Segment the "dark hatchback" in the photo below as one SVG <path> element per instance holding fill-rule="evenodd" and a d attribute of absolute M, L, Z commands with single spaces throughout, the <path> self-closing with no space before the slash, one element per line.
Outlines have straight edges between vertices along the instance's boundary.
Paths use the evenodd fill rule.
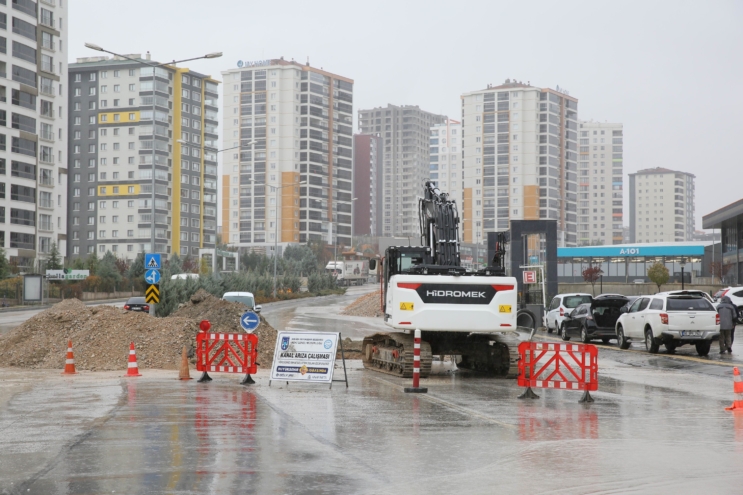
<path fill-rule="evenodd" d="M 145 302 L 145 297 L 132 297 L 124 304 L 124 309 L 130 311 L 136 311 L 149 312 L 150 308 L 149 304 Z"/>
<path fill-rule="evenodd" d="M 568 341 L 574 336 L 579 338 L 582 342 L 587 343 L 594 339 L 601 339 L 605 344 L 616 337 L 615 326 L 620 314 L 620 309 L 629 302 L 629 298 L 622 296 L 611 295 L 595 297 L 590 303 L 582 304 L 575 308 L 564 320 L 560 330 L 562 339 Z"/>

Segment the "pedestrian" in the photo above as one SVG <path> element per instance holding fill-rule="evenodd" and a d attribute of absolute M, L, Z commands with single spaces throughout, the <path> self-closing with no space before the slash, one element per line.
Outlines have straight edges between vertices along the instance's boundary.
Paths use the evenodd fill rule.
<path fill-rule="evenodd" d="M 717 310 L 720 317 L 720 337 L 719 341 L 720 349 L 720 355 L 726 352 L 732 353 L 731 345 L 732 345 L 731 335 L 735 328 L 735 324 L 737 316 L 737 309 L 729 297 L 725 296 L 721 300 L 718 306 Z"/>

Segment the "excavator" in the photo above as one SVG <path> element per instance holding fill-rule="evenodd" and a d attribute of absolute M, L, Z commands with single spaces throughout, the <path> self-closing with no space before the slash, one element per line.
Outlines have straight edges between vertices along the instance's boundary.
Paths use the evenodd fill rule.
<path fill-rule="evenodd" d="M 413 373 L 413 334 L 416 329 L 421 329 L 420 374 L 424 378 L 430 374 L 433 356 L 459 356 L 456 367 L 485 372 L 502 377 L 515 377 L 518 371 L 517 296 L 518 289 L 516 278 L 506 276 L 506 248 L 510 240 L 509 232 L 497 232 L 493 259 L 488 266 L 476 271 L 467 271 L 460 261 L 459 220 L 456 202 L 430 182 L 426 182 L 423 197 L 419 199 L 419 217 L 422 246 L 399 246 L 387 248 L 380 264 L 381 303 L 385 324 L 396 332 L 374 334 L 365 338 L 362 345 L 362 361 L 366 368 L 403 377 L 411 377 Z"/>

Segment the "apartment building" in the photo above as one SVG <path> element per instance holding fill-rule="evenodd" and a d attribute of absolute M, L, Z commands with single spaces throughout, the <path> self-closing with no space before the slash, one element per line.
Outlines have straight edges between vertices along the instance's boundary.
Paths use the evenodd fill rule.
<path fill-rule="evenodd" d="M 578 246 L 620 244 L 624 242 L 623 231 L 623 125 L 618 123 L 605 123 L 589 121 L 580 121 L 579 160 L 579 194 L 589 193 L 589 198 L 580 198 L 578 208 Z M 590 197 L 594 192 L 605 193 L 607 197 Z"/>
<path fill-rule="evenodd" d="M 657 167 L 638 171 L 629 175 L 630 242 L 635 243 L 668 242 L 692 241 L 695 233 L 695 176 L 689 173 L 671 170 L 666 168 Z"/>
<path fill-rule="evenodd" d="M 67 95 L 64 85 L 67 72 L 67 1 L 40 1 L 16 0 L 11 2 L 0 2 L 0 72 L 3 78 L 0 88 L 0 101 L 5 102 L 0 114 L 0 122 L 5 130 L 0 135 L 0 244 L 11 262 L 26 270 L 36 268 L 34 260 L 43 261 L 55 243 L 63 256 L 66 249 L 66 209 L 65 198 L 67 175 L 66 131 Z"/>
<path fill-rule="evenodd" d="M 463 199 L 463 172 L 461 158 L 461 151 L 462 127 L 461 122 L 450 119 L 443 123 L 434 125 L 430 131 L 430 165 L 429 178 L 433 182 L 452 199 L 456 200 L 458 206 L 461 207 Z"/>
<path fill-rule="evenodd" d="M 218 81 L 183 67 L 168 66 L 154 67 L 145 64 L 156 64 L 148 54 L 144 59 L 139 55 L 126 55 L 140 62 L 120 57 L 98 57 L 82 58 L 70 65 L 68 89 L 70 101 L 68 147 L 70 159 L 67 203 L 69 240 L 67 250 L 69 256 L 104 255 L 108 250 L 120 257 L 134 259 L 139 252 L 152 252 L 151 239 L 153 227 L 156 238 L 154 252 L 166 255 L 197 256 L 200 248 L 213 248 L 216 244 L 217 215 Z M 153 216 L 153 181 L 155 211 Z"/>
<path fill-rule="evenodd" d="M 276 245 L 280 251 L 286 244 L 321 240 L 346 245 L 351 245 L 353 173 L 353 80 L 321 69 L 281 58 L 248 62 L 239 61 L 237 68 L 223 71 L 224 87 L 223 148 L 240 148 L 224 154 L 223 161 L 224 179 L 229 185 L 223 187 L 223 238 L 229 239 L 229 245 L 261 252 L 272 252 Z"/>
<path fill-rule="evenodd" d="M 368 134 L 355 134 L 354 139 L 354 176 L 353 231 L 353 235 L 366 235 L 381 236 L 381 225 L 379 221 L 382 202 L 382 189 L 379 183 L 379 172 L 382 160 L 382 139 L 378 135 Z"/>
<path fill-rule="evenodd" d="M 463 200 L 463 243 L 486 243 L 486 232 L 508 230 L 510 220 L 555 219 L 558 224 L 558 246 L 573 246 L 577 245 L 578 159 L 578 139 L 577 100 L 565 91 L 534 87 L 527 83 L 507 79 L 504 84 L 468 93 L 462 94 L 462 144 L 464 177 Z M 606 200 L 608 191 L 599 194 Z M 582 192 L 587 200 L 590 193 Z"/>
<path fill-rule="evenodd" d="M 380 217 L 383 236 L 420 236 L 418 209 L 418 198 L 422 197 L 424 183 L 429 180 L 430 156 L 430 133 L 433 126 L 447 121 L 446 117 L 421 110 L 418 106 L 399 106 L 388 104 L 387 107 L 379 107 L 372 109 L 359 111 L 359 128 L 362 133 L 376 133 L 384 139 L 383 168 L 381 175 L 383 213 Z"/>

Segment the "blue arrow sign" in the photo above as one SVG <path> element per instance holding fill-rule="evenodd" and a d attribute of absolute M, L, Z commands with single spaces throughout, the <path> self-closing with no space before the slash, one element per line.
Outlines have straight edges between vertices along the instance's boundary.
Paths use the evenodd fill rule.
<path fill-rule="evenodd" d="M 161 278 L 160 272 L 159 271 L 154 269 L 150 269 L 145 272 L 145 276 L 144 277 L 146 281 L 150 284 L 158 284 Z"/>
<path fill-rule="evenodd" d="M 257 314 L 252 311 L 247 311 L 241 316 L 240 321 L 241 326 L 246 332 L 250 332 L 255 329 L 259 326 L 260 320 Z"/>
<path fill-rule="evenodd" d="M 162 268 L 161 261 L 161 254 L 145 254 L 145 269 L 154 269 L 158 270 Z"/>

